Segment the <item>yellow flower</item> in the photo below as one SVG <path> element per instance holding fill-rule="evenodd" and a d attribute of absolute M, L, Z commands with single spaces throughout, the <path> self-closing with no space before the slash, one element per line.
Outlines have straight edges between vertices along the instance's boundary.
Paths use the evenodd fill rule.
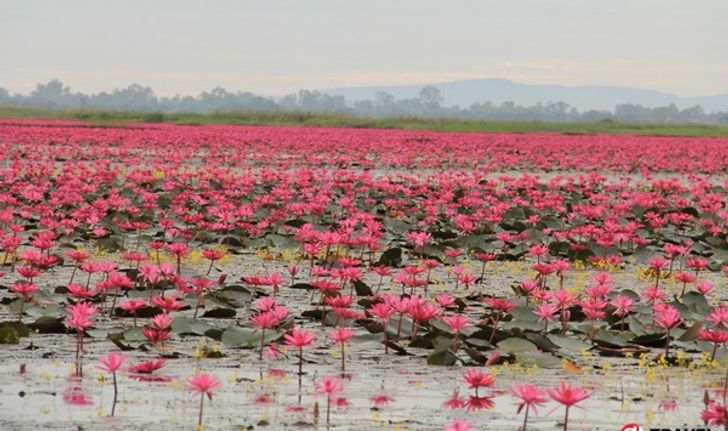
<path fill-rule="evenodd" d="M 647 383 L 652 383 L 655 381 L 657 376 L 655 371 L 653 367 L 649 367 L 645 374 L 645 379 Z"/>

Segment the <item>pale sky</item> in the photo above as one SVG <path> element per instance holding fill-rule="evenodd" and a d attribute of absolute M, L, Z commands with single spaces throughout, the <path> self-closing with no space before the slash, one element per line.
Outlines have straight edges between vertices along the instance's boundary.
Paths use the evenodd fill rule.
<path fill-rule="evenodd" d="M 728 0 L 446 0 L 266 0 L 256 1 L 120 0 L 116 1 L 0 0 L 0 86 L 14 93 L 31 91 L 36 83 L 58 78 L 77 91 L 94 92 L 125 87 L 133 82 L 152 87 L 158 95 L 193 94 L 219 85 L 231 91 L 247 90 L 266 95 L 280 95 L 304 88 L 315 89 L 360 85 L 391 84 L 421 84 L 482 77 L 499 77 L 526 83 L 619 85 L 663 90 L 683 96 L 698 96 L 728 92 Z"/>

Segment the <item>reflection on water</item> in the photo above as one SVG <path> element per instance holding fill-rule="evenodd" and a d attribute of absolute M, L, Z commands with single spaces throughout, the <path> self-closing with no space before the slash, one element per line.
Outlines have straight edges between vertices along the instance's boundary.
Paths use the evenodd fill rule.
<path fill-rule="evenodd" d="M 196 421 L 197 399 L 187 392 L 184 382 L 195 370 L 188 360 L 169 360 L 164 368 L 149 375 L 119 373 L 119 403 L 115 418 L 108 417 L 113 395 L 112 383 L 89 365 L 83 379 L 75 375 L 72 362 L 37 362 L 25 357 L 26 372 L 21 375 L 17 364 L 7 361 L 0 365 L 0 423 L 3 429 L 33 430 L 39 428 L 66 429 L 81 426 L 85 429 L 122 429 L 152 427 L 156 430 L 190 429 Z M 492 430 L 514 430 L 523 419 L 516 414 L 517 402 L 507 393 L 510 386 L 526 381 L 542 387 L 554 387 L 564 376 L 563 370 L 529 369 L 511 365 L 490 368 L 497 378 L 491 392 L 482 392 L 477 398 L 462 378 L 464 369 L 456 367 L 423 367 L 417 358 L 390 356 L 363 366 L 358 362 L 344 381 L 343 401 L 338 407 L 334 402 L 331 428 L 340 430 L 387 429 L 440 430 L 444 424 L 458 417 Z M 616 429 L 629 421 L 646 425 L 699 425 L 704 392 L 709 389 L 711 397 L 722 396 L 723 379 L 719 370 L 647 369 L 637 367 L 637 360 L 627 366 L 600 360 L 608 370 L 568 377 L 594 394 L 569 416 L 572 429 Z M 325 397 L 315 395 L 313 381 L 326 373 L 337 360 L 326 352 L 316 351 L 316 364 L 309 364 L 299 394 L 296 364 L 280 360 L 270 369 L 257 369 L 245 351 L 241 360 L 226 358 L 199 362 L 200 367 L 222 379 L 223 385 L 207 408 L 207 429 L 238 429 L 249 425 L 270 424 L 273 428 L 295 424 L 316 424 L 319 405 L 325 410 Z M 554 429 L 562 418 L 562 408 L 552 402 L 529 417 L 529 429 Z"/>

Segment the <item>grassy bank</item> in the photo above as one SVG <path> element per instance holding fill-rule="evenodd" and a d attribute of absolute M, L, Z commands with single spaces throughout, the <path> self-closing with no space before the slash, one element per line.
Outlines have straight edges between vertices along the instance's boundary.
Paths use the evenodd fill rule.
<path fill-rule="evenodd" d="M 384 119 L 357 118 L 343 115 L 288 112 L 272 113 L 217 113 L 207 114 L 179 113 L 171 114 L 85 110 L 57 110 L 33 108 L 0 107 L 0 119 L 33 119 L 78 120 L 107 125 L 122 125 L 129 122 L 166 123 L 186 125 L 224 124 L 239 125 L 301 126 L 324 127 L 373 128 L 444 131 L 451 132 L 505 132 L 512 133 L 549 132 L 571 134 L 627 134 L 669 136 L 728 137 L 728 125 L 714 126 L 690 124 L 628 124 L 609 121 L 574 123 L 554 123 L 519 121 L 468 121 L 445 119 L 438 120 L 407 117 Z"/>

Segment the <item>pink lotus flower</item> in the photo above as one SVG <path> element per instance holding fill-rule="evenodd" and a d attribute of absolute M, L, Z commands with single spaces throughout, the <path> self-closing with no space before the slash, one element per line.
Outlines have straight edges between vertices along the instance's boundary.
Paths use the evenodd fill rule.
<path fill-rule="evenodd" d="M 99 357 L 99 361 L 103 364 L 98 368 L 106 371 L 110 373 L 114 373 L 119 370 L 121 366 L 128 361 L 128 357 L 112 353 L 105 357 L 103 356 Z"/>
<path fill-rule="evenodd" d="M 710 425 L 726 425 L 728 422 L 728 409 L 725 404 L 715 402 L 711 402 L 701 414 L 701 419 L 706 423 Z"/>
<path fill-rule="evenodd" d="M 566 408 L 564 423 L 564 431 L 567 431 L 569 412 L 570 408 L 591 396 L 591 395 L 587 393 L 581 388 L 573 387 L 568 383 L 562 382 L 559 388 L 552 390 L 547 390 L 548 395 L 555 401 L 565 406 Z"/>
<path fill-rule="evenodd" d="M 367 310 L 372 315 L 376 317 L 382 322 L 383 326 L 384 340 L 385 350 L 385 354 L 388 353 L 388 338 L 387 329 L 389 318 L 395 311 L 394 309 L 385 303 L 377 303 Z M 401 316 L 400 319 L 401 322 Z"/>
<path fill-rule="evenodd" d="M 124 311 L 133 315 L 134 322 L 134 326 L 136 326 L 137 320 L 136 313 L 141 309 L 147 306 L 147 302 L 143 300 L 135 300 L 131 299 L 121 303 L 120 308 Z"/>
<path fill-rule="evenodd" d="M 316 338 L 316 336 L 314 333 L 306 331 L 300 331 L 295 329 L 289 334 L 285 334 L 284 337 L 286 345 L 300 349 L 307 346 L 311 345 Z"/>
<path fill-rule="evenodd" d="M 703 329 L 699 334 L 698 338 L 701 340 L 710 342 L 714 344 L 714 345 L 710 360 L 714 361 L 717 350 L 718 345 L 724 345 L 728 340 L 728 332 L 720 329 Z"/>
<path fill-rule="evenodd" d="M 166 359 L 161 359 L 157 360 L 149 361 L 133 365 L 128 368 L 131 373 L 146 374 L 150 374 L 157 370 L 162 368 L 166 363 Z"/>
<path fill-rule="evenodd" d="M 279 290 L 279 286 L 285 282 L 285 281 L 278 273 L 274 273 L 264 279 L 264 284 L 271 286 L 273 289 L 273 296 L 275 297 Z"/>
<path fill-rule="evenodd" d="M 116 403 L 117 403 L 118 391 L 117 379 L 116 372 L 120 369 L 122 365 L 128 361 L 128 357 L 122 355 L 118 355 L 111 353 L 106 357 L 100 356 L 99 360 L 103 365 L 99 366 L 98 368 L 106 371 L 112 374 L 113 382 L 114 393 L 111 412 L 111 416 L 114 416 Z"/>
<path fill-rule="evenodd" d="M 299 387 L 300 388 L 302 380 L 303 348 L 312 344 L 316 338 L 316 335 L 311 332 L 301 331 L 295 329 L 289 334 L 285 334 L 284 337 L 286 345 L 298 349 L 298 365 Z"/>
<path fill-rule="evenodd" d="M 445 426 L 442 431 L 472 431 L 473 429 L 472 425 L 465 421 L 461 420 L 456 420 L 450 424 Z"/>
<path fill-rule="evenodd" d="M 469 385 L 469 388 L 475 389 L 476 394 L 476 398 L 478 395 L 478 389 L 482 387 L 489 387 L 495 382 L 495 378 L 493 375 L 484 373 L 482 371 L 475 369 L 466 372 L 464 376 L 465 380 Z"/>
<path fill-rule="evenodd" d="M 330 413 L 331 401 L 336 399 L 335 395 L 343 391 L 343 382 L 340 380 L 332 377 L 326 376 L 319 381 L 315 383 L 316 391 L 319 394 L 326 395 L 327 399 L 327 404 L 326 419 L 327 427 L 330 423 Z"/>
<path fill-rule="evenodd" d="M 180 310 L 186 306 L 183 301 L 179 301 L 175 295 L 166 297 L 156 296 L 152 298 L 151 302 L 153 306 L 160 308 L 166 312 L 164 313 L 169 313 Z"/>
<path fill-rule="evenodd" d="M 706 321 L 711 322 L 714 327 L 725 330 L 728 329 L 728 307 L 721 305 L 715 308 L 714 308 L 712 312 L 706 317 Z"/>
<path fill-rule="evenodd" d="M 21 320 L 24 312 L 24 307 L 25 303 L 30 302 L 32 297 L 39 289 L 37 285 L 30 283 L 14 283 L 9 289 L 20 296 L 19 321 Z"/>
<path fill-rule="evenodd" d="M 220 381 L 216 378 L 206 373 L 201 373 L 191 377 L 188 381 L 188 388 L 192 393 L 196 393 L 202 395 L 206 395 L 208 399 L 212 400 L 213 391 L 221 386 Z"/>
<path fill-rule="evenodd" d="M 459 334 L 462 330 L 467 328 L 472 327 L 472 325 L 467 318 L 461 315 L 455 315 L 442 317 L 442 321 L 451 328 L 451 329 L 455 334 Z"/>
<path fill-rule="evenodd" d="M 262 360 L 263 356 L 263 350 L 265 342 L 265 333 L 266 329 L 270 329 L 275 327 L 281 322 L 277 314 L 273 310 L 269 310 L 271 311 L 262 312 L 258 314 L 251 317 L 250 320 L 257 328 L 253 331 L 261 330 L 261 338 L 259 352 L 259 360 Z"/>
<path fill-rule="evenodd" d="M 344 327 L 340 327 L 333 330 L 329 337 L 333 342 L 340 344 L 341 354 L 341 371 L 344 372 L 345 370 L 345 344 L 353 337 L 354 333 L 349 329 Z"/>
<path fill-rule="evenodd" d="M 517 385 L 510 389 L 511 395 L 521 400 L 517 411 L 518 415 L 525 408 L 524 422 L 521 430 L 526 431 L 529 412 L 532 408 L 537 414 L 537 406 L 540 406 L 548 402 L 544 392 L 532 385 L 527 384 L 525 385 Z"/>
<path fill-rule="evenodd" d="M 701 294 L 707 297 L 713 289 L 714 287 L 711 283 L 705 282 L 701 282 L 696 285 L 696 290 Z"/>
<path fill-rule="evenodd" d="M 210 265 L 209 266 L 206 274 L 209 275 L 213 267 L 214 262 L 220 260 L 225 256 L 225 252 L 221 250 L 216 249 L 210 250 L 211 249 L 206 249 L 201 252 L 204 258 L 210 261 Z"/>
<path fill-rule="evenodd" d="M 187 383 L 190 392 L 200 394 L 200 400 L 197 429 L 202 428 L 204 396 L 207 396 L 209 400 L 212 400 L 213 389 L 214 390 L 221 386 L 220 380 L 206 373 L 201 373 L 191 377 Z"/>
<path fill-rule="evenodd" d="M 532 312 L 539 317 L 538 322 L 545 322 L 544 334 L 548 332 L 548 324 L 553 321 L 558 310 L 555 306 L 547 302 L 543 302 Z"/>
<path fill-rule="evenodd" d="M 666 338 L 665 357 L 669 357 L 670 333 L 671 329 L 672 329 L 679 325 L 681 321 L 680 313 L 678 309 L 672 306 L 666 305 L 668 306 L 661 307 L 660 311 L 656 315 L 655 324 L 666 331 Z"/>
<path fill-rule="evenodd" d="M 371 398 L 370 399 L 371 402 L 374 407 L 379 408 L 386 407 L 391 403 L 395 400 L 394 399 L 388 396 L 384 395 L 378 395 Z"/>

